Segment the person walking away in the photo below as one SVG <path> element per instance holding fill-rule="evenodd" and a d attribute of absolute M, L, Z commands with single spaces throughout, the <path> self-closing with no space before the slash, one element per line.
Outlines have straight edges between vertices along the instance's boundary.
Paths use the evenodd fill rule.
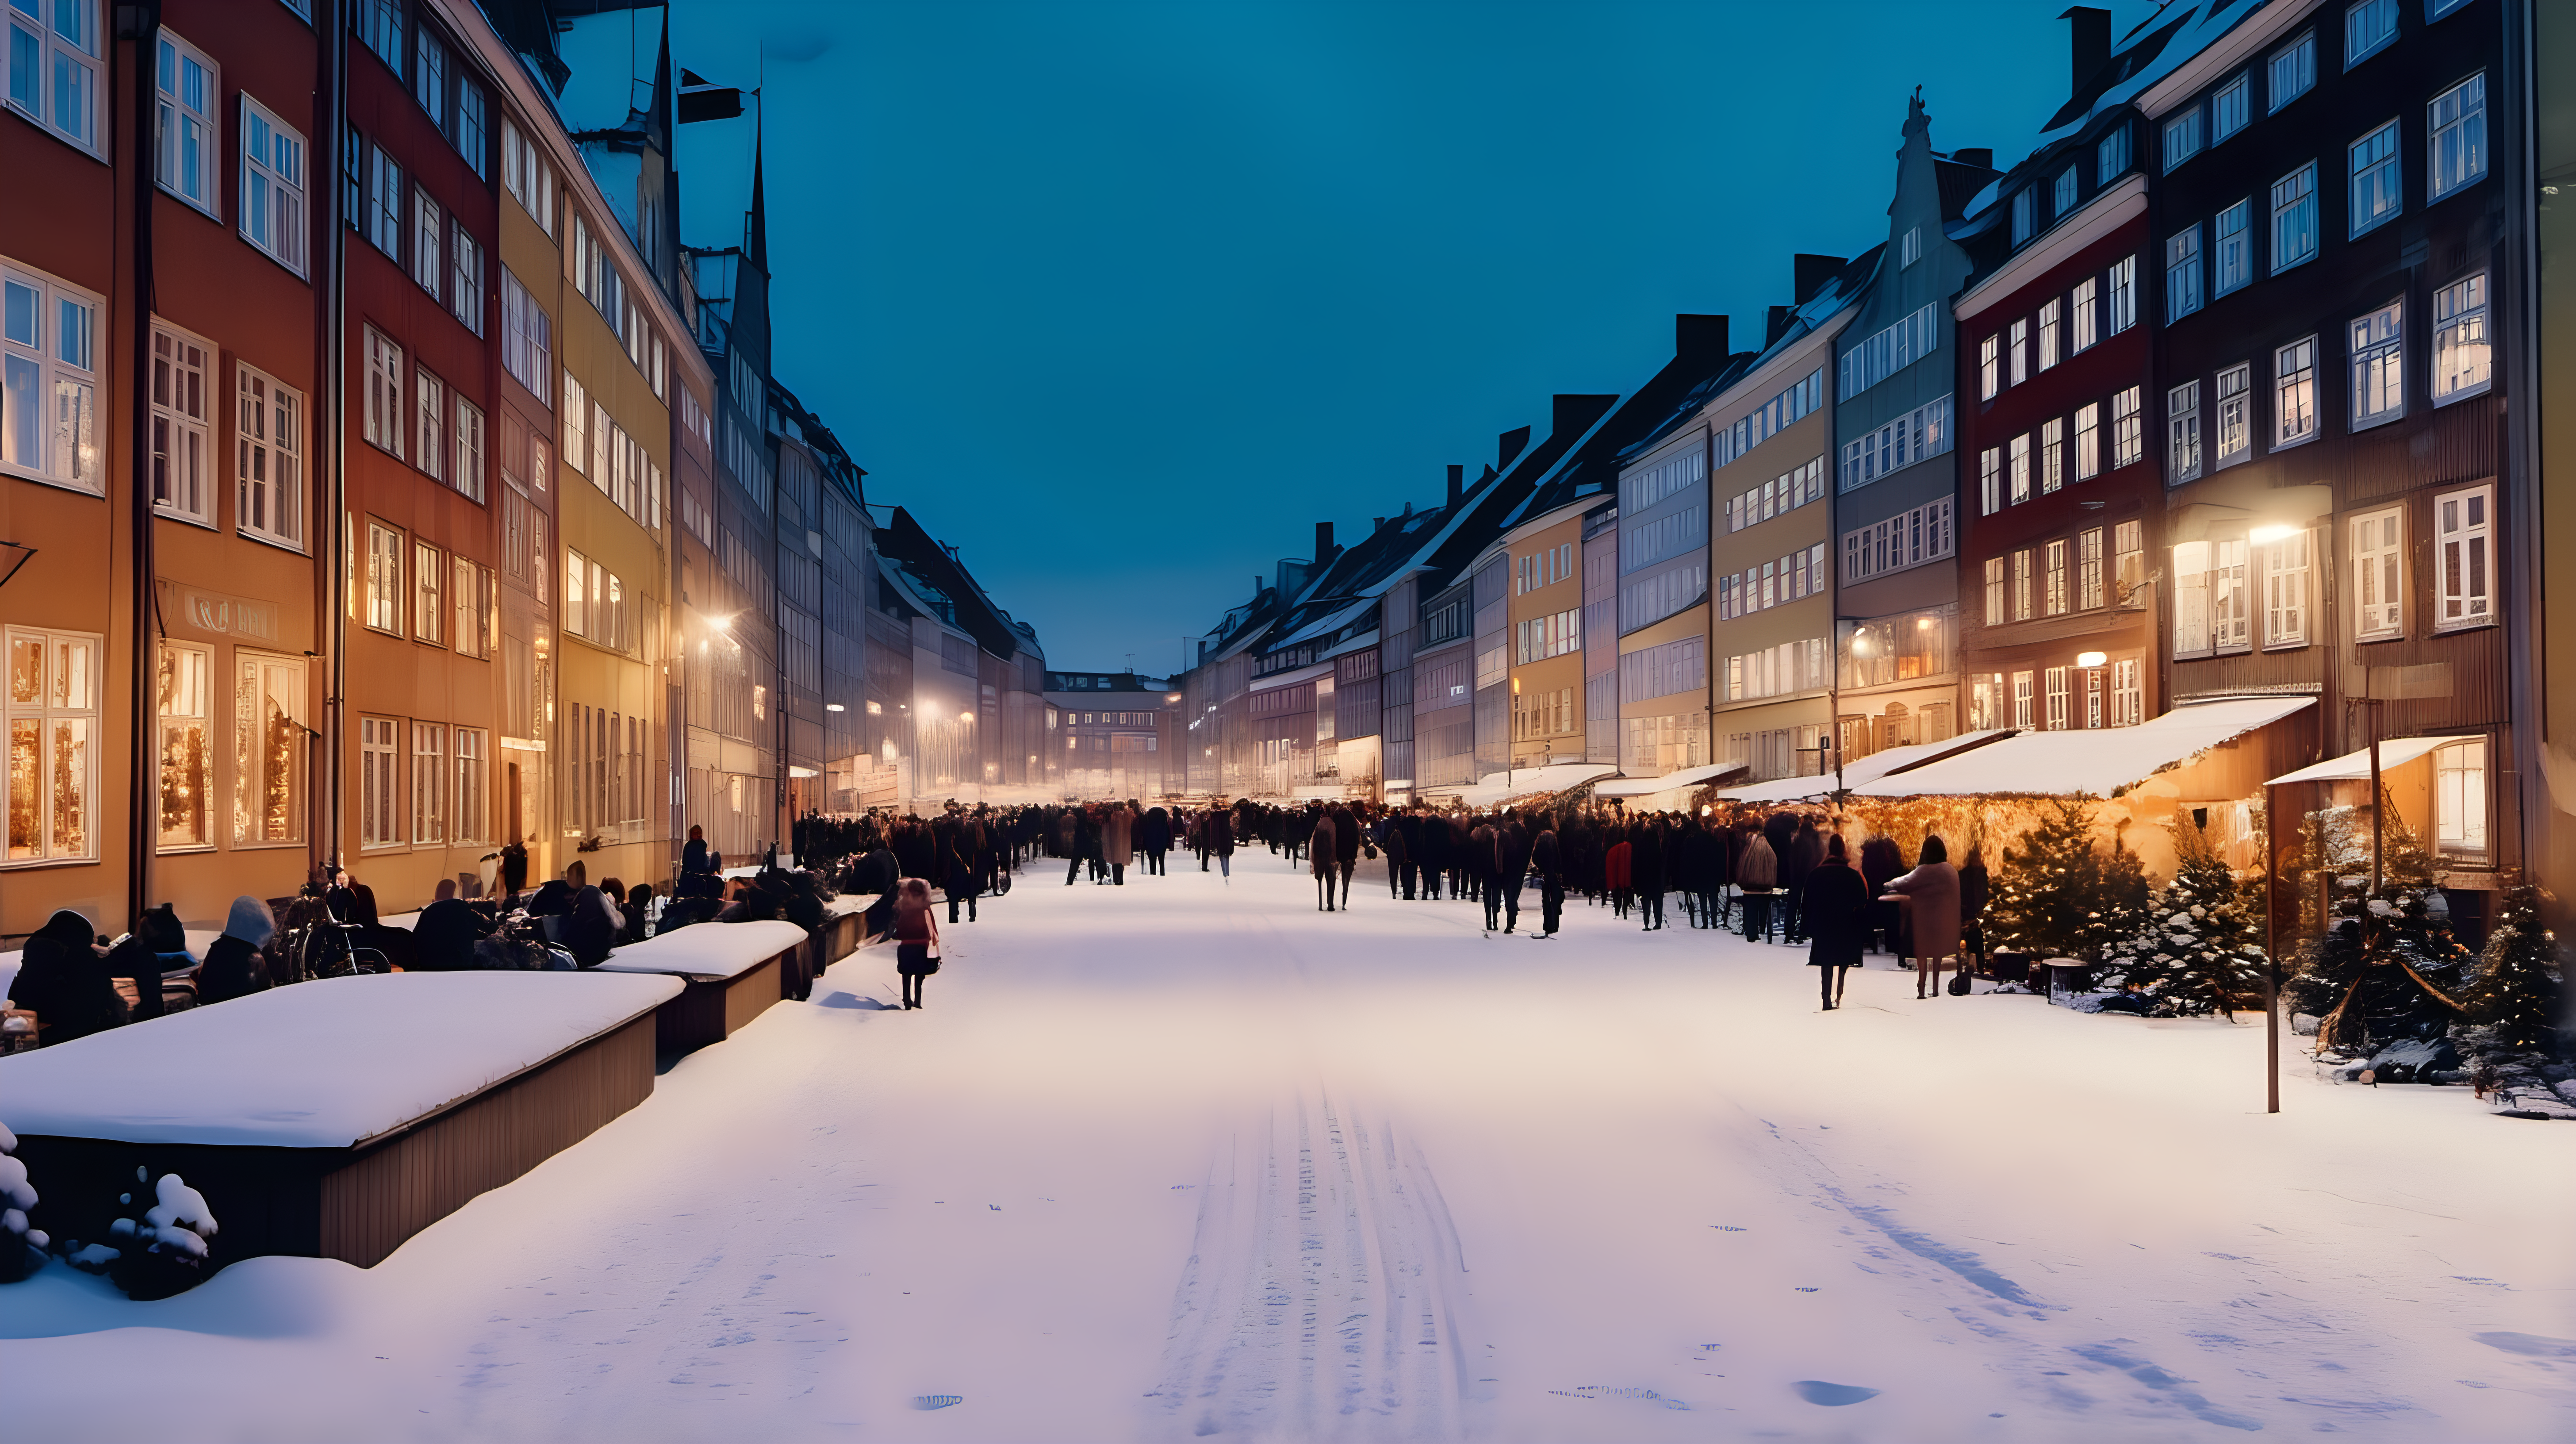
<path fill-rule="evenodd" d="M 1484 915 L 1484 930 L 1489 936 L 1500 923 L 1500 896 L 1492 875 L 1496 861 L 1499 831 L 1489 820 L 1480 823 L 1469 833 L 1467 862 L 1468 876 L 1479 889 Z"/>
<path fill-rule="evenodd" d="M 1439 900 L 1443 876 L 1448 866 L 1451 840 L 1447 818 L 1439 813 L 1425 813 L 1420 818 L 1415 851 L 1418 857 L 1422 900 Z"/>
<path fill-rule="evenodd" d="M 1543 939 L 1553 938 L 1559 930 L 1564 897 L 1562 846 L 1558 831 L 1543 820 L 1541 829 L 1531 843 L 1529 868 L 1539 882 L 1543 930 L 1538 936 Z"/>
<path fill-rule="evenodd" d="M 897 969 L 902 981 L 903 1008 L 909 1010 L 922 1008 L 922 980 L 940 968 L 938 923 L 932 909 L 929 886 L 922 878 L 908 876 L 898 885 L 893 930 L 897 951 Z"/>
<path fill-rule="evenodd" d="M 1104 858 L 1109 868 L 1112 885 L 1123 886 L 1125 868 L 1132 864 L 1134 856 L 1134 816 L 1124 804 L 1115 804 L 1108 810 L 1103 823 L 1103 842 Z"/>
<path fill-rule="evenodd" d="M 1834 1010 L 1841 1002 L 1847 971 L 1861 962 L 1867 937 L 1869 896 L 1864 880 L 1848 863 L 1844 840 L 1838 833 L 1824 843 L 1824 856 L 1809 874 L 1801 894 L 1801 916 L 1796 928 L 1810 948 L 1809 966 L 1818 969 L 1822 1010 Z"/>
<path fill-rule="evenodd" d="M 1230 887 L 1230 860 L 1235 851 L 1236 841 L 1233 816 L 1229 810 L 1212 808 L 1207 824 L 1210 849 L 1217 859 L 1222 882 Z"/>
<path fill-rule="evenodd" d="M 1319 888 L 1319 910 L 1334 912 L 1333 897 L 1335 865 L 1333 824 L 1329 816 L 1319 811 L 1314 814 L 1313 829 L 1309 835 L 1308 867 Z"/>
<path fill-rule="evenodd" d="M 1631 877 L 1638 898 L 1643 930 L 1662 930 L 1665 924 L 1664 907 L 1668 882 L 1665 835 L 1660 818 L 1650 817 L 1641 822 L 1632 840 Z"/>
<path fill-rule="evenodd" d="M 1700 861 L 1699 850 L 1701 839 L 1696 819 L 1685 818 L 1671 833 L 1667 850 L 1667 869 L 1672 883 L 1683 895 L 1687 927 L 1695 929 L 1701 926 L 1698 908 L 1697 870 Z"/>
<path fill-rule="evenodd" d="M 1908 871 L 1901 850 L 1892 837 L 1879 834 L 1862 843 L 1860 868 L 1873 896 L 1872 923 L 1878 945 L 1901 959 L 1908 955 L 1901 950 L 1899 931 L 1902 922 L 1897 905 L 1884 899 L 1888 882 Z"/>
<path fill-rule="evenodd" d="M 1981 917 L 1990 896 L 1990 878 L 1978 845 L 1972 842 L 1959 868 L 1960 904 L 1963 969 L 1974 975 L 1986 974 L 1986 950 Z"/>
<path fill-rule="evenodd" d="M 1604 887 L 1609 893 L 1615 919 L 1624 920 L 1628 915 L 1632 899 L 1631 886 L 1632 845 L 1623 833 L 1612 842 L 1604 855 L 1603 870 Z"/>
<path fill-rule="evenodd" d="M 1350 885 L 1361 853 L 1363 837 L 1361 822 L 1348 806 L 1335 806 L 1328 814 L 1334 830 L 1332 855 L 1339 877 L 1343 910 L 1348 910 Z"/>
<path fill-rule="evenodd" d="M 1142 840 L 1147 860 L 1146 871 L 1148 875 L 1166 876 L 1165 856 L 1173 842 L 1171 815 L 1163 806 L 1158 805 L 1148 811 L 1143 821 Z"/>
<path fill-rule="evenodd" d="M 1804 884 L 1814 868 L 1819 865 L 1825 852 L 1825 844 L 1812 814 L 1802 814 L 1792 838 L 1789 853 L 1781 862 L 1787 912 L 1785 923 L 1791 943 L 1804 941 L 1802 900 Z"/>
<path fill-rule="evenodd" d="M 950 924 L 956 924 L 961 903 L 965 906 L 967 921 L 977 920 L 977 907 L 980 891 L 979 875 L 972 856 L 974 849 L 969 827 L 961 819 L 945 830 L 939 856 Z"/>
<path fill-rule="evenodd" d="M 1497 830 L 1495 875 L 1502 898 L 1505 934 L 1510 935 L 1515 931 L 1521 896 L 1529 868 L 1530 852 L 1527 834 L 1519 818 L 1507 816 Z"/>
<path fill-rule="evenodd" d="M 1907 944 L 1917 971 L 1918 998 L 1940 995 L 1942 965 L 1959 951 L 1961 904 L 1958 870 L 1946 861 L 1946 847 L 1936 834 L 1925 839 L 1917 868 L 1887 883 L 1888 897 L 1902 900 L 1911 916 L 1906 921 Z"/>
<path fill-rule="evenodd" d="M 1737 878 L 1745 903 L 1744 934 L 1748 941 L 1767 941 L 1773 898 L 1778 876 L 1777 858 L 1764 832 L 1756 831 L 1748 837 L 1744 854 L 1739 863 Z"/>
<path fill-rule="evenodd" d="M 1410 849 L 1405 815 L 1389 814 L 1381 820 L 1378 844 L 1386 858 L 1391 900 L 1405 900 L 1411 898 L 1412 888 Z"/>

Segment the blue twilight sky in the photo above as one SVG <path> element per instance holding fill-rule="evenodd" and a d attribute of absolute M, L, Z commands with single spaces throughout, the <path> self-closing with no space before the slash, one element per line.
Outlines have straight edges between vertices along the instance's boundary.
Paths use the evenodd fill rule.
<path fill-rule="evenodd" d="M 2066 95 L 2065 0 L 1839 0 L 1835 3 L 1212 0 L 1173 4 L 675 0 L 675 58 L 717 84 L 763 85 L 779 373 L 869 469 L 869 500 L 904 504 L 1038 634 L 1054 666 L 1166 672 L 1277 557 L 1307 554 L 1319 519 L 1354 541 L 1379 516 L 1439 500 L 1446 463 L 1490 460 L 1498 431 L 1546 424 L 1552 391 L 1629 391 L 1669 358 L 1675 311 L 1728 312 L 1739 349 L 1759 341 L 1764 307 L 1789 299 L 1791 253 L 1855 254 L 1882 240 L 1906 92 L 1922 84 L 1938 150 L 1990 145 L 2009 166 Z M 2115 36 L 2154 10 L 2148 0 L 2118 0 Z"/>

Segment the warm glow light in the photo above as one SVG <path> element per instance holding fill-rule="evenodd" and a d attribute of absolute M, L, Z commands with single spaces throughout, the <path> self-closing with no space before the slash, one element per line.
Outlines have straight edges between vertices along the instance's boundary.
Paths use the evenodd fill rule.
<path fill-rule="evenodd" d="M 1165 699 L 1167 703 L 1176 703 L 1182 700 L 1181 693 L 1168 693 Z"/>
<path fill-rule="evenodd" d="M 1918 631 L 1930 631 L 1935 625 L 1933 618 L 1920 618 L 1917 623 Z"/>
<path fill-rule="evenodd" d="M 1868 655 L 1868 640 L 1866 634 L 1857 634 L 1853 640 L 1851 650 L 1854 656 Z"/>
<path fill-rule="evenodd" d="M 877 701 L 870 701 L 865 704 L 867 714 L 872 715 L 882 715 L 882 704 Z"/>
<path fill-rule="evenodd" d="M 2272 524 L 2253 528 L 2247 538 L 2253 545 L 2266 545 L 2285 540 L 2299 533 L 2301 528 L 2285 524 Z"/>
<path fill-rule="evenodd" d="M 967 723 L 972 723 L 975 719 L 975 714 L 969 711 L 959 713 L 959 721 Z"/>
<path fill-rule="evenodd" d="M 926 703 L 921 704 L 920 715 L 926 718 L 935 718 L 937 714 L 937 708 L 935 703 Z"/>
<path fill-rule="evenodd" d="M 843 704 L 835 703 L 827 703 L 825 710 L 831 713 L 844 713 L 847 709 Z"/>
<path fill-rule="evenodd" d="M 715 630 L 729 632 L 735 619 L 732 615 L 718 617 L 707 618 L 707 624 Z"/>
<path fill-rule="evenodd" d="M 2087 669 L 2100 668 L 2107 663 L 2107 654 L 2098 650 L 2079 653 L 2076 662 L 2078 667 Z"/>

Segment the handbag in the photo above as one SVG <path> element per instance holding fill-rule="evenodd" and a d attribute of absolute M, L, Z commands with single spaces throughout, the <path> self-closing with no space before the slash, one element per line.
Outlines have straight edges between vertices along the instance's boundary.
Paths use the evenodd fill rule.
<path fill-rule="evenodd" d="M 1946 986 L 1950 996 L 1968 996 L 1973 988 L 1970 976 L 1963 970 L 1950 979 Z"/>

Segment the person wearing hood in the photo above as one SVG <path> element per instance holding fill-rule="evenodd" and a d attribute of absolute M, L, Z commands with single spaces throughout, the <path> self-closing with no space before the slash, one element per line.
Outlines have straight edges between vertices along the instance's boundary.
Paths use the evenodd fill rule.
<path fill-rule="evenodd" d="M 435 901 L 422 911 L 412 932 L 414 964 L 423 971 L 461 971 L 473 968 L 475 944 L 490 931 L 472 905 L 456 898 Z"/>
<path fill-rule="evenodd" d="M 1778 861 L 1765 833 L 1757 830 L 1749 834 L 1737 870 L 1737 880 L 1744 903 L 1744 935 L 1748 941 L 1766 941 L 1770 923 L 1774 889 L 1778 879 Z"/>
<path fill-rule="evenodd" d="M 1844 840 L 1838 833 L 1825 842 L 1823 859 L 1808 873 L 1801 895 L 1801 913 L 1796 926 L 1810 946 L 1809 965 L 1819 971 L 1822 1010 L 1832 1010 L 1840 1004 L 1846 972 L 1862 963 L 1868 934 L 1869 894 L 1863 878 L 1848 863 Z"/>
<path fill-rule="evenodd" d="M 55 912 L 41 929 L 27 940 L 11 994 L 18 1007 L 36 1012 L 43 1042 L 50 1045 L 102 1031 L 126 1022 L 127 1009 L 95 944 L 93 932 L 85 916 L 67 909 Z"/>
<path fill-rule="evenodd" d="M 243 894 L 233 901 L 224 931 L 209 948 L 199 975 L 199 997 L 201 1004 L 214 1004 L 270 988 L 271 976 L 263 951 L 275 934 L 275 920 L 266 902 Z"/>

